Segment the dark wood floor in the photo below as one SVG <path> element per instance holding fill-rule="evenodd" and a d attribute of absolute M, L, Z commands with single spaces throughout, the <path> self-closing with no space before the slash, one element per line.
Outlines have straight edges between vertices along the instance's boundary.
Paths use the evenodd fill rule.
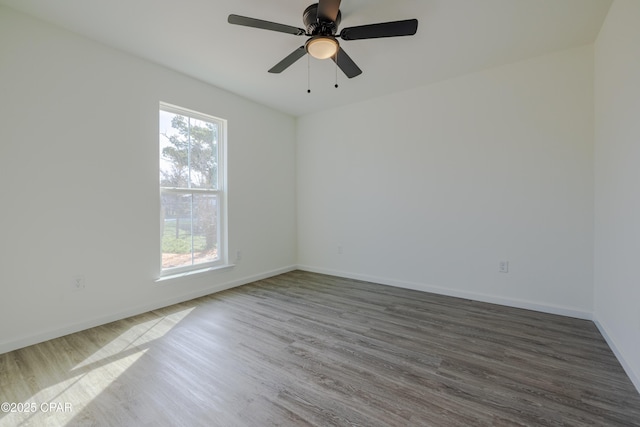
<path fill-rule="evenodd" d="M 640 426 L 640 397 L 592 322 L 298 271 L 0 355 L 0 402 L 24 403 L 36 411 L 0 413 L 0 426 L 80 425 L 95 426 L 266 426 L 276 425 L 439 426 L 525 425 L 532 426 Z"/>

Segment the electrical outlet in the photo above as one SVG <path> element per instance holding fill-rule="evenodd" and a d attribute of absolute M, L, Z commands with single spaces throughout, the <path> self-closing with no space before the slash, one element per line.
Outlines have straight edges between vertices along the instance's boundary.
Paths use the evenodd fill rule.
<path fill-rule="evenodd" d="M 342 245 L 338 245 L 337 248 L 337 252 L 339 255 L 343 254 L 343 247 Z"/>
<path fill-rule="evenodd" d="M 501 273 L 508 273 L 509 271 L 509 261 L 500 261 L 499 264 L 499 270 L 497 270 Z"/>
<path fill-rule="evenodd" d="M 85 281 L 85 277 L 82 275 L 72 276 L 70 283 L 70 288 L 72 292 L 75 292 L 80 291 L 85 289 L 86 285 Z"/>
<path fill-rule="evenodd" d="M 242 260 L 242 251 L 240 250 L 238 250 L 236 254 L 236 262 L 238 262 Z"/>

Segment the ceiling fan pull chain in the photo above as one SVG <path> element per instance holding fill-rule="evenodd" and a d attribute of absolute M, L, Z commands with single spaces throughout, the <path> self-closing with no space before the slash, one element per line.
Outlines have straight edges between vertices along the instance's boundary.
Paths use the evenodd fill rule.
<path fill-rule="evenodd" d="M 338 88 L 338 55 L 336 51 L 336 57 L 334 63 L 335 61 L 335 88 Z"/>
<path fill-rule="evenodd" d="M 307 93 L 311 93 L 310 84 L 310 71 L 311 67 L 310 66 L 310 56 L 311 55 L 307 54 L 308 64 L 308 88 Z"/>

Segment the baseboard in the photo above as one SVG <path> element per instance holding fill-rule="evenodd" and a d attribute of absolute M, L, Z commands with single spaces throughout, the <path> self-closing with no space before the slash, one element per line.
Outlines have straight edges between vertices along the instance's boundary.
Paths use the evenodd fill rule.
<path fill-rule="evenodd" d="M 298 265 L 298 269 L 306 271 L 376 283 L 391 286 L 415 290 L 483 302 L 553 314 L 587 320 L 593 320 L 593 313 L 586 311 L 577 310 L 572 308 L 534 302 L 523 300 L 506 298 L 497 296 L 459 290 L 455 290 L 419 283 L 381 277 L 358 274 L 321 268 L 305 265 Z"/>
<path fill-rule="evenodd" d="M 0 343 L 0 354 L 8 352 L 84 330 L 158 309 L 197 298 L 240 286 L 295 270 L 298 267 L 294 265 L 277 269 L 219 284 L 196 291 L 149 304 L 128 308 L 119 312 L 103 316 L 96 317 L 85 321 L 69 324 L 26 337 L 15 340 L 7 341 Z"/>
<path fill-rule="evenodd" d="M 607 331 L 607 329 L 597 318 L 594 319 L 594 323 L 609 346 L 620 363 L 629 378 L 639 393 L 640 393 L 640 377 L 627 362 L 625 358 L 616 345 L 615 342 Z"/>

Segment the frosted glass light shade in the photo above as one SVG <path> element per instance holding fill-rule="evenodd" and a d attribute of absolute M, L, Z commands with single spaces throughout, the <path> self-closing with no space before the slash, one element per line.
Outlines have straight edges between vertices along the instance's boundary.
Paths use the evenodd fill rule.
<path fill-rule="evenodd" d="M 316 38 L 309 40 L 306 46 L 306 49 L 309 54 L 315 58 L 320 59 L 326 59 L 331 57 L 335 55 L 339 47 L 338 41 L 331 37 L 321 36 Z"/>

